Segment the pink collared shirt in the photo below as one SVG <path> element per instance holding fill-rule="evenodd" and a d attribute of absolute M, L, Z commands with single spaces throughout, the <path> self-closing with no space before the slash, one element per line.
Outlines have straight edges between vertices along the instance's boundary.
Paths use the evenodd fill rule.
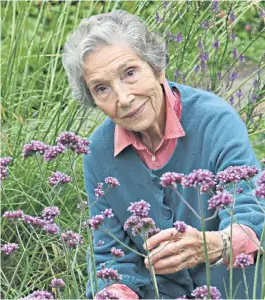
<path fill-rule="evenodd" d="M 166 120 L 164 136 L 154 152 L 152 154 L 133 132 L 125 130 L 118 125 L 115 125 L 114 141 L 114 155 L 115 157 L 124 149 L 131 144 L 140 158 L 149 169 L 159 169 L 165 165 L 173 153 L 177 143 L 177 139 L 180 137 L 185 136 L 185 132 L 180 123 L 182 111 L 182 105 L 180 97 L 180 94 L 176 88 L 171 89 L 166 79 L 163 84 L 163 87 L 166 104 Z M 255 255 L 256 254 L 260 243 L 254 231 L 246 225 L 233 224 L 232 252 L 233 260 L 233 265 L 235 268 L 235 258 L 238 254 L 245 253 L 251 255 L 251 264 L 253 264 Z M 137 294 L 124 284 L 114 284 L 108 288 L 109 291 L 115 293 L 123 299 L 139 299 Z M 224 262 L 228 264 L 227 269 L 229 269 L 229 261 Z M 230 232 L 228 227 L 224 231 Z"/>

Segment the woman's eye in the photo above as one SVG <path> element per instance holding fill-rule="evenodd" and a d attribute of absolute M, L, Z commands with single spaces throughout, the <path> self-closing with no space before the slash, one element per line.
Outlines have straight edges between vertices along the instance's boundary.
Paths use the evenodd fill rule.
<path fill-rule="evenodd" d="M 101 93 L 105 91 L 105 88 L 103 87 L 98 87 L 96 90 L 97 93 Z"/>
<path fill-rule="evenodd" d="M 134 69 L 130 69 L 127 73 L 128 76 L 131 77 L 135 74 L 135 70 Z"/>

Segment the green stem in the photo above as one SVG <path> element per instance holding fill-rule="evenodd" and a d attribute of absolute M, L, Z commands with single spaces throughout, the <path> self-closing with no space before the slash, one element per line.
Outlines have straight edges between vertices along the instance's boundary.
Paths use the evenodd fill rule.
<path fill-rule="evenodd" d="M 198 196 L 200 212 L 201 217 L 201 221 L 203 236 L 203 243 L 205 256 L 206 274 L 207 291 L 208 291 L 207 299 L 211 299 L 210 288 L 211 283 L 210 274 L 210 266 L 208 254 L 206 238 L 206 234 L 205 221 L 203 212 L 201 195 L 199 189 L 198 190 Z"/>
<path fill-rule="evenodd" d="M 232 299 L 233 299 L 233 289 L 232 291 L 233 283 L 233 262 L 232 241 L 233 238 L 232 235 L 233 230 L 232 229 L 234 210 L 235 201 L 236 197 L 236 185 L 234 182 L 233 187 L 234 185 L 234 191 L 231 213 L 230 230 L 230 241 L 229 258 L 229 267 L 230 265 L 229 274 L 229 298 Z"/>
<path fill-rule="evenodd" d="M 247 281 L 245 271 L 245 269 L 242 269 L 244 282 L 245 287 L 246 299 L 249 299 L 249 294 Z"/>

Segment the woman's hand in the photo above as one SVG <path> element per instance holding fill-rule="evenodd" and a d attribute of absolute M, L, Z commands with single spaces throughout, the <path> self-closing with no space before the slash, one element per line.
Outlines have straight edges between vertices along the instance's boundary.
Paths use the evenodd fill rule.
<path fill-rule="evenodd" d="M 189 225 L 187 231 L 183 233 L 179 232 L 174 228 L 163 230 L 146 241 L 150 254 L 150 259 L 156 274 L 168 274 L 175 273 L 183 269 L 195 267 L 197 265 L 205 262 L 205 258 L 203 242 L 203 233 L 192 227 Z M 221 258 L 223 245 L 222 238 L 218 232 L 212 231 L 214 232 L 206 232 L 206 237 L 209 260 L 211 264 Z M 146 258 L 144 262 L 148 269 L 148 259 Z"/>

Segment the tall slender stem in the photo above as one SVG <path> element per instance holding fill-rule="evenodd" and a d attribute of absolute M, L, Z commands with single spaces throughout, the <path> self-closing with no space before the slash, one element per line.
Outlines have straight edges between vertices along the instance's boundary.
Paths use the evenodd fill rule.
<path fill-rule="evenodd" d="M 233 238 L 232 235 L 233 229 L 232 231 L 233 225 L 232 227 L 233 222 L 234 208 L 236 197 L 236 185 L 235 183 L 233 184 L 234 190 L 233 195 L 233 199 L 231 213 L 230 230 L 230 239 L 229 260 L 230 260 L 229 263 L 230 268 L 229 269 L 229 298 L 232 299 L 233 299 L 233 263 L 232 242 Z"/>
<path fill-rule="evenodd" d="M 243 276 L 244 282 L 245 287 L 246 299 L 249 299 L 249 294 L 247 281 L 246 276 L 245 269 L 242 269 Z"/>

